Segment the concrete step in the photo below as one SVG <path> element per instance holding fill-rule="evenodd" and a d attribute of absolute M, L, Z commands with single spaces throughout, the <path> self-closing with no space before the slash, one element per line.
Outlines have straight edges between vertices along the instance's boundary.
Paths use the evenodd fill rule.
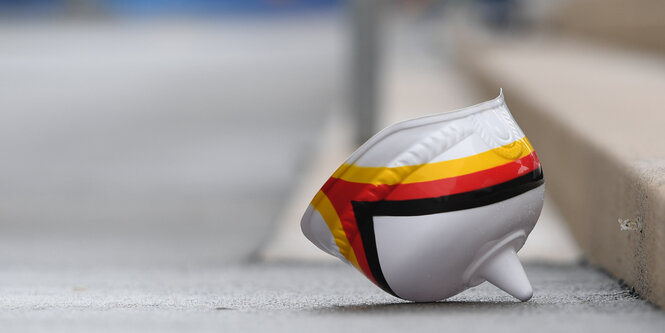
<path fill-rule="evenodd" d="M 639 49 L 657 53 L 661 55 L 665 54 L 665 40 L 663 36 L 665 32 L 665 20 L 663 14 L 665 10 L 665 2 L 656 0 L 635 0 L 631 1 L 615 0 L 576 0 L 574 1 L 561 1 L 555 4 L 557 10 L 553 11 L 547 21 L 550 26 L 566 34 L 580 36 L 586 39 L 602 41 L 618 46 Z"/>
<path fill-rule="evenodd" d="M 491 97 L 502 87 L 511 111 L 532 142 L 542 161 L 547 183 L 547 190 L 561 209 L 586 257 L 593 264 L 605 269 L 631 286 L 641 295 L 659 306 L 665 306 L 665 205 L 665 61 L 661 58 L 633 52 L 591 45 L 571 40 L 543 36 L 502 38 L 467 32 L 458 42 L 458 59 L 479 86 Z"/>

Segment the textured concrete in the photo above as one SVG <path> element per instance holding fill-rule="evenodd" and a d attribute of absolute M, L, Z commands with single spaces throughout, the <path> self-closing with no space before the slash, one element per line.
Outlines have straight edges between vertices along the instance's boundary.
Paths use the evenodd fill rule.
<path fill-rule="evenodd" d="M 614 280 L 592 268 L 575 265 L 527 264 L 526 269 L 534 288 L 534 299 L 521 303 L 487 283 L 458 295 L 444 302 L 419 304 L 407 303 L 382 292 L 352 268 L 341 264 L 274 263 L 231 266 L 224 268 L 148 268 L 129 268 L 5 267 L 0 274 L 0 325 L 4 330 L 65 332 L 112 331 L 235 331 L 252 332 L 275 331 L 303 332 L 376 331 L 402 332 L 406 330 L 485 332 L 512 332 L 525 330 L 543 332 L 577 332 L 601 330 L 605 332 L 661 332 L 665 324 L 665 314 L 631 294 Z"/>
<path fill-rule="evenodd" d="M 561 209 L 584 253 L 592 263 L 603 267 L 635 288 L 646 298 L 661 306 L 665 305 L 665 213 L 665 156 L 663 128 L 665 117 L 662 109 L 665 86 L 665 63 L 661 58 L 553 38 L 501 39 L 492 41 L 469 35 L 463 41 L 463 62 L 482 88 L 489 94 L 503 86 L 508 105 L 536 148 L 543 163 L 550 193 Z"/>

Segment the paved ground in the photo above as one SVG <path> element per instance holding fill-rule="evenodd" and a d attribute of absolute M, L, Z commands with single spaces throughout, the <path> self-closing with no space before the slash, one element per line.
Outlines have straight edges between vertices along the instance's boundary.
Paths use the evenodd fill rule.
<path fill-rule="evenodd" d="M 576 265 L 528 264 L 526 270 L 534 286 L 534 299 L 522 304 L 487 283 L 442 302 L 421 304 L 407 303 L 382 292 L 350 267 L 338 264 L 286 263 L 267 263 L 224 267 L 154 268 L 73 268 L 64 273 L 60 267 L 12 267 L 0 273 L 0 284 L 3 296 L 0 300 L 0 325 L 4 330 L 17 328 L 28 331 L 64 331 L 71 332 L 94 331 L 236 331 L 251 332 L 274 331 L 325 332 L 354 331 L 406 331 L 416 329 L 420 331 L 513 332 L 526 330 L 542 332 L 662 332 L 665 322 L 663 313 L 621 288 L 617 282 L 592 268 Z"/>

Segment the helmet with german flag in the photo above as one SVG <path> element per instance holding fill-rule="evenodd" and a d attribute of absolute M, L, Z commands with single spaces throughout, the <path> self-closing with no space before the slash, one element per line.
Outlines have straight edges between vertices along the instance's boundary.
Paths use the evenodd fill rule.
<path fill-rule="evenodd" d="M 498 98 L 463 109 L 409 120 L 389 126 L 371 138 L 353 153 L 332 175 L 313 198 L 302 219 L 301 226 L 306 237 L 322 250 L 351 264 L 378 286 L 394 296 L 413 301 L 433 301 L 447 298 L 487 280 L 520 300 L 528 300 L 532 294 L 531 286 L 516 255 L 536 223 L 543 205 L 544 183 L 542 168 L 534 149 L 511 115 L 501 93 Z"/>

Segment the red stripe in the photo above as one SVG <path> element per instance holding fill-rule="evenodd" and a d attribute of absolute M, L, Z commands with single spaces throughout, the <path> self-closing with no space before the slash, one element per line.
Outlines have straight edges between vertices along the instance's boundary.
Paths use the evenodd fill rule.
<path fill-rule="evenodd" d="M 398 184 L 393 189 L 383 200 L 405 200 L 438 197 L 477 190 L 502 183 L 531 172 L 541 165 L 535 153 L 532 153 L 512 162 L 492 168 L 470 174 L 454 177 L 425 182 L 404 184 Z"/>
<path fill-rule="evenodd" d="M 370 279 L 373 283 L 377 284 L 370 269 L 366 258 L 361 236 L 360 236 L 351 204 L 351 198 L 359 194 L 367 193 L 368 188 L 367 184 L 361 184 L 357 183 L 353 190 L 347 192 L 348 187 L 341 183 L 339 179 L 334 178 L 330 178 L 324 185 L 321 190 L 324 192 L 331 202 L 339 217 L 346 236 L 355 254 L 358 263 L 364 275 Z"/>
<path fill-rule="evenodd" d="M 539 167 L 540 163 L 536 154 L 532 153 L 520 159 L 492 168 L 466 175 L 425 182 L 393 185 L 378 185 L 349 182 L 341 179 L 331 178 L 325 183 L 321 190 L 328 196 L 339 217 L 347 238 L 355 253 L 359 265 L 366 276 L 371 280 L 376 283 L 368 265 L 364 249 L 357 225 L 351 201 L 407 200 L 437 197 L 476 190 L 505 182 L 528 173 Z"/>

